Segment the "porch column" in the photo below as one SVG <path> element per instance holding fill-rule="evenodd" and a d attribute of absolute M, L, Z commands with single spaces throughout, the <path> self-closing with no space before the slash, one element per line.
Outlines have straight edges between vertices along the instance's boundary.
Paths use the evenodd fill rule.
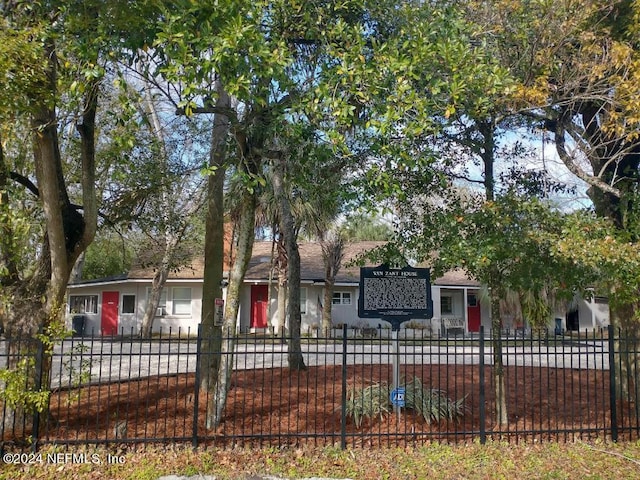
<path fill-rule="evenodd" d="M 469 333 L 468 316 L 468 288 L 464 286 L 463 291 L 463 315 L 465 327 L 465 333 Z"/>

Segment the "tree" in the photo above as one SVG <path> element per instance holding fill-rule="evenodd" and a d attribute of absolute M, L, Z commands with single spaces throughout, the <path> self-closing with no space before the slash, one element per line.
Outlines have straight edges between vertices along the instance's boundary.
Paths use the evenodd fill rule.
<path fill-rule="evenodd" d="M 116 56 L 131 45 L 129 39 L 122 41 L 122 33 L 134 25 L 126 17 L 139 8 L 126 2 L 89 2 L 82 5 L 68 5 L 64 2 L 31 5 L 23 2 L 4 2 L 1 7 L 3 15 L 2 43 L 10 48 L 5 71 L 11 78 L 9 93 L 16 96 L 2 104 L 13 107 L 2 111 L 2 124 L 5 128 L 9 123 L 26 127 L 19 135 L 31 137 L 32 162 L 24 162 L 24 158 L 1 158 L 0 188 L 7 203 L 12 202 L 6 180 L 10 178 L 36 196 L 39 213 L 36 220 L 41 222 L 40 238 L 32 239 L 38 253 L 36 264 L 19 272 L 15 256 L 16 224 L 10 215 L 0 217 L 2 231 L 7 234 L 10 241 L 2 245 L 2 260 L 7 263 L 0 270 L 0 282 L 6 295 L 11 301 L 2 312 L 4 326 L 11 336 L 21 333 L 34 339 L 33 343 L 26 342 L 21 345 L 30 347 L 42 340 L 50 347 L 50 340 L 58 331 L 67 284 L 75 261 L 93 240 L 97 226 L 96 165 L 97 131 L 96 120 L 105 68 L 111 53 Z M 47 404 L 40 399 L 48 389 L 50 357 L 46 356 L 42 367 L 43 379 L 35 378 L 35 369 L 31 366 L 25 370 L 27 391 L 34 389 L 40 397 L 37 407 L 41 411 Z M 4 405 L 18 417 L 35 406 L 23 397 L 22 406 L 10 401 Z M 14 368 L 18 357 L 25 352 L 16 350 L 17 344 L 10 344 L 9 369 Z M 78 142 L 78 150 L 63 150 L 64 138 L 68 143 Z M 24 422 L 7 415 L 4 420 L 24 426 Z M 77 165 L 78 169 L 69 169 L 68 165 Z M 75 130 L 63 127 L 74 124 Z"/>
<path fill-rule="evenodd" d="M 436 276 L 454 268 L 460 268 L 488 288 L 491 308 L 491 330 L 494 380 L 496 400 L 496 421 L 500 426 L 508 423 L 502 342 L 503 326 L 499 303 L 507 297 L 508 292 L 553 292 L 559 296 L 571 297 L 577 292 L 585 292 L 593 277 L 590 269 L 575 265 L 566 255 L 558 255 L 555 246 L 566 225 L 563 215 L 548 204 L 535 198 L 527 198 L 508 192 L 489 201 L 477 196 L 464 199 L 450 194 L 445 205 L 440 208 L 427 204 L 422 212 L 410 207 L 411 222 L 420 226 L 412 233 L 423 232 L 409 241 L 409 247 L 420 259 L 430 259 L 432 252 L 437 252 L 435 259 L 431 261 Z M 547 326 L 552 311 L 538 308 L 538 302 L 522 302 L 522 315 L 534 325 Z M 438 227 L 436 232 L 428 226 L 435 218 Z"/>
<path fill-rule="evenodd" d="M 327 338 L 330 334 L 332 326 L 332 314 L 333 294 L 336 277 L 341 267 L 344 256 L 345 242 L 344 237 L 341 232 L 333 230 L 326 233 L 321 239 L 321 244 L 323 260 L 325 268 L 325 282 L 323 298 L 324 306 L 322 310 L 322 331 Z"/>
<path fill-rule="evenodd" d="M 358 213 L 354 215 L 348 215 L 346 221 L 341 227 L 341 231 L 346 240 L 353 242 L 358 241 L 388 241 L 392 240 L 393 234 L 393 230 L 391 226 L 380 218 L 376 216 L 362 213 Z"/>

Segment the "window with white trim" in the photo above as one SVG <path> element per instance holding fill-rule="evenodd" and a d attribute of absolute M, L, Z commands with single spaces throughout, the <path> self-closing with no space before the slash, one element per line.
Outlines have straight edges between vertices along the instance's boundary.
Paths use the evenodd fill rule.
<path fill-rule="evenodd" d="M 69 298 L 69 313 L 88 314 L 98 314 L 98 295 L 70 295 Z"/>
<path fill-rule="evenodd" d="M 304 288 L 300 288 L 300 313 L 303 315 L 307 313 L 307 288 L 302 287 Z"/>
<path fill-rule="evenodd" d="M 191 300 L 191 288 L 187 287 L 174 287 L 172 290 L 172 314 L 177 315 L 192 315 Z"/>
<path fill-rule="evenodd" d="M 333 293 L 332 300 L 332 304 L 335 305 L 350 305 L 351 303 L 351 292 L 340 291 L 336 291 L 334 292 Z"/>
<path fill-rule="evenodd" d="M 135 295 L 127 294 L 122 294 L 122 301 L 121 312 L 124 314 L 131 314 L 135 313 L 136 297 Z"/>

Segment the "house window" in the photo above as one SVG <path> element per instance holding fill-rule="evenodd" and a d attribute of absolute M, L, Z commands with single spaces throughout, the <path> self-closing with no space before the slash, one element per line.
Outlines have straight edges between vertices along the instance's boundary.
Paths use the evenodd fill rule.
<path fill-rule="evenodd" d="M 303 315 L 307 313 L 307 288 L 301 288 L 300 291 L 300 311 L 301 315 Z"/>
<path fill-rule="evenodd" d="M 122 313 L 125 314 L 131 314 L 135 313 L 135 307 L 136 299 L 135 295 L 130 295 L 124 294 L 122 297 Z"/>
<path fill-rule="evenodd" d="M 453 306 L 452 297 L 450 296 L 442 296 L 441 299 L 441 314 L 452 314 L 453 312 Z"/>
<path fill-rule="evenodd" d="M 191 288 L 185 287 L 175 287 L 172 291 L 173 296 L 172 309 L 172 313 L 175 315 L 191 315 L 192 311 L 191 306 Z"/>
<path fill-rule="evenodd" d="M 164 288 L 161 292 L 160 297 L 158 304 L 156 308 L 156 316 L 161 316 L 167 314 L 167 298 L 166 291 Z M 151 295 L 151 288 L 147 288 L 147 302 Z"/>
<path fill-rule="evenodd" d="M 69 309 L 70 313 L 89 314 L 98 314 L 98 295 L 73 295 L 69 297 Z"/>
<path fill-rule="evenodd" d="M 333 305 L 350 305 L 351 303 L 351 292 L 343 292 L 339 291 L 333 293 L 332 302 Z"/>

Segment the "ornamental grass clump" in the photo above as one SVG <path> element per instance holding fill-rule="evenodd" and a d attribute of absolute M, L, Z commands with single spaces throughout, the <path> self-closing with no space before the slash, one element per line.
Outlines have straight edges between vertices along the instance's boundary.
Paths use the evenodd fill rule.
<path fill-rule="evenodd" d="M 390 388 L 386 383 L 376 384 L 366 387 L 358 389 L 354 386 L 349 392 L 346 411 L 348 417 L 352 417 L 357 428 L 361 427 L 362 421 L 366 418 L 370 418 L 379 417 L 381 420 L 384 416 L 392 411 L 392 406 L 390 402 Z"/>
<path fill-rule="evenodd" d="M 410 409 L 422 416 L 427 424 L 444 420 L 457 420 L 464 415 L 466 409 L 464 405 L 464 397 L 454 401 L 447 397 L 446 392 L 424 386 L 419 378 L 415 377 L 409 382 L 405 382 L 401 385 L 405 390 L 405 408 Z M 352 418 L 356 427 L 360 427 L 364 419 L 381 418 L 393 411 L 393 406 L 390 399 L 390 395 L 392 387 L 383 382 L 360 388 L 353 387 L 349 392 L 346 411 L 348 416 Z"/>

